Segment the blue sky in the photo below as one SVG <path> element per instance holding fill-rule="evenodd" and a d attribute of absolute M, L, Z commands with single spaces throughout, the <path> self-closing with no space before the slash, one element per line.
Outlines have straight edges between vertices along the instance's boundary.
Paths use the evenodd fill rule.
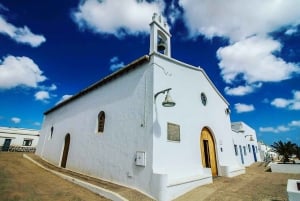
<path fill-rule="evenodd" d="M 232 121 L 244 121 L 256 130 L 258 138 L 268 144 L 281 140 L 285 141 L 290 140 L 300 145 L 300 0 L 271 0 L 267 1 L 255 0 L 251 1 L 243 0 L 220 1 L 216 0 L 169 0 L 161 1 L 125 0 L 120 1 L 112 0 L 78 0 L 50 1 L 28 0 L 24 1 L 12 0 L 1 0 L 0 8 L 0 126 L 40 129 L 43 119 L 43 112 L 52 107 L 59 102 L 71 96 L 119 68 L 144 55 L 149 53 L 149 23 L 154 12 L 163 13 L 171 29 L 172 57 L 176 59 L 195 66 L 201 66 L 230 104 Z"/>

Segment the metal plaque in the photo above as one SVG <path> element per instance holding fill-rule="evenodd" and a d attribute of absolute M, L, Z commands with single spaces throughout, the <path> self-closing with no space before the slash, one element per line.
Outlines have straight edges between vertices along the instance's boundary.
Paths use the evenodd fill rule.
<path fill-rule="evenodd" d="M 178 141 L 179 143 L 180 139 L 180 126 L 176 124 L 170 123 L 168 123 L 167 128 L 168 132 L 167 139 L 170 141 Z"/>

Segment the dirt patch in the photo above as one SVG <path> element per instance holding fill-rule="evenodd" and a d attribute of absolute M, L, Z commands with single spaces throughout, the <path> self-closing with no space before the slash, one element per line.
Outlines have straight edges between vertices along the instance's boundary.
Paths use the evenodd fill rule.
<path fill-rule="evenodd" d="M 0 152 L 0 200 L 11 201 L 81 201 L 106 201 L 109 200 L 76 185 L 66 181 L 56 176 L 51 173 L 44 170 L 34 164 L 28 160 L 23 158 L 21 153 L 14 153 Z"/>

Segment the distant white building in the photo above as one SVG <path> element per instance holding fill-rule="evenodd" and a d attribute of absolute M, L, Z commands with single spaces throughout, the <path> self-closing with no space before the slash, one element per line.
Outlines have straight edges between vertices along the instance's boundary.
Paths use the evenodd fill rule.
<path fill-rule="evenodd" d="M 21 128 L 0 127 L 0 150 L 3 151 L 15 151 L 30 152 L 34 152 L 38 143 L 39 137 L 39 131 L 37 130 Z"/>
<path fill-rule="evenodd" d="M 171 46 L 169 29 L 160 16 L 154 15 L 151 23 L 150 48 L 150 53 L 134 61 L 123 68 L 106 77 L 44 113 L 45 117 L 41 132 L 41 138 L 37 147 L 37 154 L 51 163 L 58 166 L 137 189 L 154 198 L 161 201 L 171 200 L 196 187 L 213 182 L 213 176 L 223 176 L 230 177 L 245 173 L 245 166 L 235 154 L 235 145 L 248 146 L 252 149 L 252 145 L 257 146 L 254 142 L 250 142 L 248 136 L 243 136 L 238 143 L 237 138 L 231 128 L 229 104 L 217 89 L 202 68 L 192 66 L 177 60 L 171 57 Z"/>
<path fill-rule="evenodd" d="M 243 122 L 232 122 L 231 125 L 233 137 L 233 141 L 235 152 L 236 157 L 240 164 L 244 166 L 249 166 L 255 162 L 260 161 L 261 161 L 261 158 L 260 153 L 258 147 L 257 139 L 255 130 Z"/>
<path fill-rule="evenodd" d="M 258 142 L 258 150 L 259 150 L 262 161 L 269 162 L 275 160 L 279 159 L 278 158 L 278 154 L 275 152 L 273 150 L 270 146 L 267 145 L 262 142 Z"/>

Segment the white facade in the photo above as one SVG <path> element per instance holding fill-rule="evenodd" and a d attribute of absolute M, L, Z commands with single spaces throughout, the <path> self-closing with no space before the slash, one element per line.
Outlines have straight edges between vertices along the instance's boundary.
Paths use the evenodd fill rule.
<path fill-rule="evenodd" d="M 260 153 L 261 160 L 267 162 L 273 161 L 278 159 L 278 155 L 277 153 L 273 151 L 271 147 L 267 145 L 262 142 L 258 142 L 258 149 Z"/>
<path fill-rule="evenodd" d="M 41 139 L 38 145 L 36 154 L 53 164 L 85 174 L 134 188 L 139 190 L 158 200 L 164 201 L 173 199 L 186 192 L 200 185 L 211 183 L 214 175 L 230 177 L 244 173 L 245 169 L 235 155 L 234 146 L 235 137 L 232 132 L 228 107 L 228 103 L 216 88 L 202 69 L 178 61 L 170 57 L 170 37 L 167 27 L 159 16 L 154 16 L 151 24 L 150 49 L 150 55 L 144 56 L 82 91 L 64 102 L 45 112 L 45 117 L 41 132 Z M 162 107 L 166 92 L 177 104 L 173 107 Z M 156 49 L 157 37 L 162 37 L 166 45 L 166 49 L 160 50 Z M 101 113 L 105 113 L 103 125 L 99 133 L 99 117 Z"/>
<path fill-rule="evenodd" d="M 233 142 L 235 149 L 235 154 L 237 159 L 241 165 L 245 166 L 249 166 L 255 162 L 260 161 L 262 161 L 261 158 L 258 146 L 256 134 L 255 130 L 254 130 L 249 126 L 243 122 L 235 122 L 231 123 L 233 138 Z"/>
<path fill-rule="evenodd" d="M 34 152 L 39 140 L 39 131 L 37 130 L 30 129 L 18 128 L 0 127 L 0 151 L 27 151 Z"/>

